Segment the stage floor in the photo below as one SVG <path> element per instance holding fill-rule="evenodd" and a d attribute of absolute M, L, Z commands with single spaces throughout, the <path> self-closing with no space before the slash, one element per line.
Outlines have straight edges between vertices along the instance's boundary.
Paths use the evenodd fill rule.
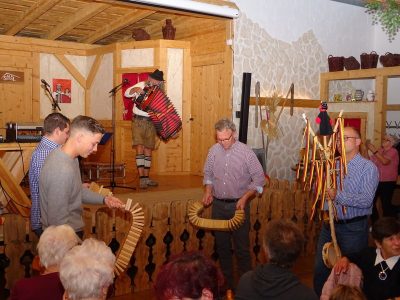
<path fill-rule="evenodd" d="M 150 177 L 160 184 L 156 187 L 149 187 L 146 189 L 139 189 L 139 179 L 137 176 L 134 180 L 126 181 L 119 180 L 116 182 L 117 186 L 134 187 L 136 190 L 125 188 L 115 187 L 113 192 L 116 196 L 133 193 L 143 193 L 162 192 L 166 192 L 174 190 L 189 189 L 197 188 L 201 189 L 203 188 L 202 183 L 203 177 L 194 175 L 155 175 Z M 107 181 L 102 181 L 97 183 L 106 186 L 111 184 Z"/>

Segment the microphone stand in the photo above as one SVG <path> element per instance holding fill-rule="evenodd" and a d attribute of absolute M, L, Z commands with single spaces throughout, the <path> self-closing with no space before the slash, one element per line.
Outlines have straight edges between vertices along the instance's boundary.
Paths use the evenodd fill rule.
<path fill-rule="evenodd" d="M 43 85 L 47 93 L 50 97 L 52 101 L 52 112 L 57 112 L 57 108 L 60 112 L 61 110 L 61 109 L 58 104 L 56 100 L 54 98 L 48 86 L 46 85 L 48 84 L 42 84 L 42 87 Z"/>
<path fill-rule="evenodd" d="M 123 81 L 122 83 L 112 88 L 109 92 L 111 94 L 112 100 L 112 129 L 111 150 L 111 178 L 110 185 L 105 187 L 110 187 L 112 192 L 114 192 L 114 188 L 119 187 L 117 188 L 122 188 L 136 190 L 136 188 L 134 187 L 122 186 L 116 184 L 115 179 L 115 135 L 116 137 L 115 130 L 116 126 L 115 113 L 115 100 L 116 92 L 121 88 L 124 83 Z"/>

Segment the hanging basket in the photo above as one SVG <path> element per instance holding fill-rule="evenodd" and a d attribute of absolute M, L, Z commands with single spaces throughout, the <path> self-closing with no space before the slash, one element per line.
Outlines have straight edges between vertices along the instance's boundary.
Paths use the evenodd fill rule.
<path fill-rule="evenodd" d="M 389 52 L 388 52 L 384 55 L 380 56 L 380 63 L 381 63 L 383 67 L 388 67 L 399 66 L 400 64 L 400 54 L 393 54 Z"/>
<path fill-rule="evenodd" d="M 361 68 L 362 69 L 376 68 L 379 56 L 375 51 L 373 51 L 369 54 L 365 53 L 360 54 Z"/>
<path fill-rule="evenodd" d="M 354 56 L 350 56 L 350 57 L 344 59 L 344 66 L 346 70 L 355 70 L 360 69 L 360 64 Z"/>
<path fill-rule="evenodd" d="M 343 56 L 337 57 L 335 57 L 329 54 L 328 59 L 329 72 L 343 71 L 344 69 L 344 58 Z"/>

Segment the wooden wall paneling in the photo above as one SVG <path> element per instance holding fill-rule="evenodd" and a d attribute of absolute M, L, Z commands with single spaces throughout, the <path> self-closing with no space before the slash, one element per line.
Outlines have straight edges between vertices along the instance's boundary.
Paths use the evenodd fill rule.
<path fill-rule="evenodd" d="M 192 103 L 191 94 L 191 82 L 192 78 L 191 73 L 191 63 L 190 49 L 184 49 L 183 56 L 183 92 L 182 105 L 183 109 L 182 114 L 182 130 L 180 134 L 182 137 L 182 172 L 190 172 L 191 159 L 190 154 L 191 151 L 190 144 L 195 141 L 191 139 L 191 126 L 192 122 L 191 117 L 191 107 Z"/>
<path fill-rule="evenodd" d="M 136 165 L 136 153 L 132 146 L 132 138 L 131 121 L 120 121 L 119 124 L 123 123 L 122 127 L 120 124 L 119 129 L 121 130 L 119 135 L 118 135 L 121 139 L 121 145 L 119 149 L 121 159 L 116 161 L 119 163 L 125 163 L 126 169 L 126 181 L 130 182 L 134 181 L 138 175 Z M 156 162 L 155 164 L 152 166 L 156 166 Z"/>
<path fill-rule="evenodd" d="M 24 266 L 20 262 L 20 258 L 29 246 L 25 242 L 27 224 L 27 220 L 20 215 L 10 214 L 3 215 L 5 219 L 3 227 L 4 233 L 5 255 L 10 259 L 10 264 L 5 270 L 6 288 L 10 289 L 18 279 L 23 278 L 25 274 L 24 270 Z"/>
<path fill-rule="evenodd" d="M 90 111 L 91 103 L 91 95 L 90 91 L 94 78 L 95 78 L 99 68 L 100 67 L 103 56 L 103 54 L 100 54 L 96 55 L 95 60 L 90 70 L 86 80 L 85 99 L 85 115 L 91 115 L 91 109 Z"/>
<path fill-rule="evenodd" d="M 15 118 L 16 116 L 15 115 L 20 115 L 19 120 L 23 122 L 32 122 L 33 120 L 32 97 L 32 90 L 33 86 L 32 73 L 33 72 L 32 68 L 28 68 L 30 69 L 24 69 L 24 77 L 25 77 L 23 86 L 24 92 L 24 96 L 19 107 L 17 103 L 17 109 L 14 116 Z M 12 101 L 15 105 L 14 99 L 12 99 Z"/>
<path fill-rule="evenodd" d="M 16 71 L 24 73 L 24 82 L 11 83 L 5 82 L 0 85 L 0 106 L 1 118 L 3 122 L 0 126 L 0 134 L 5 135 L 6 122 L 27 122 L 32 121 L 32 68 L 18 68 L 6 66 L 1 66 L 0 70 L 5 71 Z"/>
<path fill-rule="evenodd" d="M 157 149 L 153 153 L 154 160 L 157 161 L 157 168 L 153 168 L 153 171 L 155 171 L 159 174 L 169 174 L 173 173 L 176 174 L 182 172 L 183 142 L 183 130 L 179 132 L 179 136 L 175 139 L 171 139 L 167 142 L 159 141 Z M 160 66 L 160 68 L 166 76 L 168 72 L 168 68 L 167 55 L 168 48 L 161 47 L 155 49 L 155 64 Z M 169 84 L 173 85 L 173 82 L 165 81 L 165 89 L 168 97 L 168 86 Z M 184 111 L 188 108 L 182 106 L 182 111 Z M 175 45 L 171 40 L 168 44 Z M 183 44 L 186 45 L 187 43 Z"/>
<path fill-rule="evenodd" d="M 85 239 L 93 237 L 92 230 L 95 225 L 94 214 L 91 209 L 90 207 L 86 206 L 87 207 L 83 207 L 82 215 L 83 223 L 84 221 L 83 232 L 83 239 Z"/>
<path fill-rule="evenodd" d="M 87 51 L 91 49 L 96 49 L 101 46 L 61 41 L 53 41 L 41 39 L 21 37 L 12 36 L 0 35 L 0 49 L 3 49 L 15 51 L 25 51 L 28 49 L 32 52 L 44 53 L 59 54 L 82 55 L 87 55 Z"/>
<path fill-rule="evenodd" d="M 315 99 L 294 99 L 294 107 L 314 108 L 318 108 L 321 100 Z M 272 101 L 272 97 L 260 97 L 260 102 L 259 106 L 264 106 Z M 250 97 L 250 105 L 255 105 L 256 103 L 256 98 L 254 97 Z M 282 99 L 278 102 L 278 106 L 282 106 L 285 102 L 285 98 L 280 98 Z M 286 101 L 285 106 L 286 107 L 290 106 L 289 105 L 289 101 Z"/>
<path fill-rule="evenodd" d="M 113 210 L 113 214 L 115 215 L 115 219 L 113 218 L 115 225 L 115 239 L 119 242 L 120 246 L 119 251 L 120 251 L 131 226 L 131 214 L 125 211 L 117 210 Z M 116 278 L 115 287 L 115 296 L 131 293 L 131 281 L 126 271 Z"/>
<path fill-rule="evenodd" d="M 180 240 L 181 235 L 183 234 L 184 230 L 188 231 L 188 222 L 186 219 L 186 203 L 183 201 L 172 201 L 170 204 L 170 211 L 169 220 L 170 224 L 169 228 L 173 237 L 173 241 L 170 248 L 171 254 L 177 254 L 185 251 L 184 242 Z M 186 251 L 187 249 L 187 241 L 186 243 Z"/>
<path fill-rule="evenodd" d="M 374 112 L 374 132 L 373 139 L 372 143 L 376 145 L 380 145 L 384 134 L 387 132 L 385 127 L 386 123 L 386 111 L 384 111 L 384 107 L 387 103 L 387 99 L 388 77 L 386 76 L 376 76 L 375 91 L 376 95 L 381 95 L 382 99 L 378 99 L 375 103 Z"/>
<path fill-rule="evenodd" d="M 101 64 L 102 59 L 104 54 L 97 54 L 94 61 L 87 78 L 86 81 L 87 88 L 90 89 L 92 85 L 94 78 L 95 78 L 99 68 Z"/>
<path fill-rule="evenodd" d="M 135 250 L 135 265 L 138 269 L 138 273 L 135 278 L 134 283 L 134 290 L 137 291 L 145 290 L 153 287 L 148 275 L 146 272 L 146 267 L 149 263 L 150 255 L 150 247 L 146 245 L 146 242 L 153 233 L 153 221 L 152 223 L 153 207 L 150 205 L 146 205 L 141 202 L 145 216 L 145 223 L 142 234 L 136 249 Z M 154 252 L 155 246 L 152 247 L 153 255 L 154 260 Z"/>
<path fill-rule="evenodd" d="M 99 208 L 95 213 L 96 238 L 103 241 L 108 245 L 109 245 L 112 239 L 113 222 L 114 218 L 113 217 L 113 211 L 106 207 L 102 207 L 104 208 Z M 123 230 L 122 233 L 124 232 Z"/>
<path fill-rule="evenodd" d="M 159 65 L 155 65 L 151 67 L 141 67 L 123 68 L 118 68 L 116 71 L 116 73 L 118 73 L 122 75 L 124 73 L 141 73 L 152 72 L 156 69 L 160 69 L 160 67 Z"/>
<path fill-rule="evenodd" d="M 35 122 L 39 122 L 40 118 L 40 91 L 41 87 L 40 76 L 40 53 L 36 52 L 32 53 L 32 121 Z"/>
<path fill-rule="evenodd" d="M 113 59 L 114 79 L 113 86 L 115 86 L 121 83 L 121 73 L 118 72 L 119 69 L 121 69 L 121 45 L 122 44 L 118 43 L 115 46 L 115 50 L 113 54 Z M 122 94 L 120 90 L 115 95 L 116 99 L 115 108 L 115 120 L 122 120 L 123 105 L 122 105 L 121 101 L 116 100 L 118 99 L 122 99 Z M 116 104 L 119 103 L 119 105 Z"/>
<path fill-rule="evenodd" d="M 227 32 L 229 28 L 226 21 L 223 22 L 210 19 L 209 23 L 211 28 L 214 24 L 216 29 L 199 35 L 189 37 L 191 44 L 192 72 L 192 97 L 191 114 L 193 119 L 192 123 L 191 140 L 197 142 L 191 144 L 191 172 L 198 175 L 202 174 L 204 162 L 210 146 L 215 143 L 214 129 L 214 125 L 217 120 L 223 117 L 231 118 L 232 113 L 232 49 L 226 45 L 226 37 L 232 34 Z"/>
<path fill-rule="evenodd" d="M 197 142 L 191 145 L 192 150 L 191 152 L 192 172 L 199 175 L 202 174 L 204 162 L 209 149 L 215 142 L 214 125 L 217 120 L 223 117 L 230 117 L 229 108 L 231 105 L 223 92 L 225 81 L 222 75 L 225 69 L 222 63 L 217 65 L 207 65 L 193 68 L 192 71 L 192 98 L 192 129 L 192 140 Z"/>
<path fill-rule="evenodd" d="M 191 172 L 192 174 L 201 175 L 204 162 L 201 153 L 207 151 L 204 145 L 204 141 L 206 134 L 203 130 L 205 127 L 202 126 L 203 121 L 202 118 L 202 103 L 207 92 L 206 86 L 202 84 L 198 84 L 203 78 L 203 67 L 197 67 L 192 69 L 192 85 L 191 89 L 192 93 L 191 98 L 191 139 L 192 143 L 190 145 L 191 151 L 190 149 Z M 206 124 L 203 125 L 207 126 Z"/>
<path fill-rule="evenodd" d="M 86 92 L 87 85 L 86 87 L 86 80 L 84 77 L 75 67 L 64 55 L 56 54 L 55 55 L 55 56 L 60 62 L 68 71 L 78 82 L 82 87 Z"/>
<path fill-rule="evenodd" d="M 112 53 L 115 51 L 115 45 L 117 44 L 111 44 L 107 45 L 99 45 L 86 50 L 86 55 L 88 56 L 105 54 Z"/>

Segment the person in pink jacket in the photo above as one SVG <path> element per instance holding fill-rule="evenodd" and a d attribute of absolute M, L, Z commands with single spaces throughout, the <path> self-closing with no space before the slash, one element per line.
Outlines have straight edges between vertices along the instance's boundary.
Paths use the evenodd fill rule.
<path fill-rule="evenodd" d="M 366 146 L 368 150 L 370 160 L 377 166 L 379 173 L 379 181 L 374 200 L 373 212 L 371 218 L 373 223 L 378 219 L 379 215 L 376 206 L 378 196 L 381 200 L 383 216 L 387 216 L 396 217 L 398 208 L 393 205 L 392 202 L 393 193 L 395 188 L 398 175 L 399 155 L 398 151 L 394 146 L 397 142 L 397 138 L 392 135 L 385 135 L 380 148 L 375 147 L 375 146 L 367 140 Z"/>

